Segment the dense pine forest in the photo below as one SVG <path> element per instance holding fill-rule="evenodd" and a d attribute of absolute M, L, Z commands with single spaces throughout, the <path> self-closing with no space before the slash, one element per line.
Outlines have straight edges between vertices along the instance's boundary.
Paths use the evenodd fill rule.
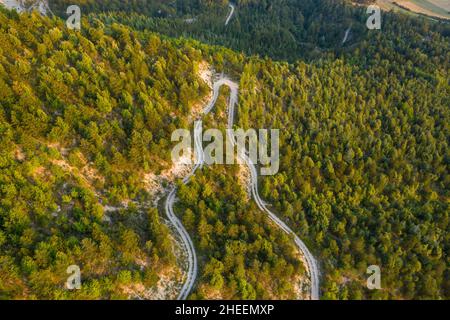
<path fill-rule="evenodd" d="M 141 42 L 134 32 L 123 26 L 113 25 L 108 36 L 100 27 L 86 26 L 86 34 L 68 31 L 60 20 L 56 22 L 36 15 L 20 15 L 2 10 L 0 14 L 1 67 L 0 72 L 1 114 L 1 175 L 0 238 L 1 256 L 0 297 L 5 298 L 126 298 L 134 290 L 131 285 L 142 283 L 151 287 L 158 279 L 157 272 L 175 267 L 170 232 L 150 203 L 151 199 L 143 179 L 144 172 L 159 172 L 170 160 L 169 144 L 171 128 L 185 121 L 192 104 L 206 93 L 206 86 L 200 82 L 194 70 L 202 58 L 201 52 L 191 47 L 164 40 L 154 34 Z M 75 263 L 83 266 L 85 284 L 80 292 L 64 290 L 67 266 Z M 109 212 L 106 204 L 118 207 Z"/>
<path fill-rule="evenodd" d="M 302 299 L 308 283 L 304 266 L 290 240 L 251 202 L 240 165 L 204 167 L 187 186 L 180 183 L 179 176 L 165 174 L 171 170 L 171 133 L 177 128 L 192 128 L 192 114 L 207 101 L 211 90 L 198 74 L 204 64 L 239 81 L 238 126 L 245 128 L 280 128 L 280 173 L 259 179 L 260 193 L 276 213 L 306 242 L 321 264 L 321 299 L 450 299 L 449 245 L 450 144 L 450 23 L 383 12 L 382 30 L 367 30 L 365 8 L 350 5 L 345 0 L 235 0 L 236 12 L 227 27 L 228 1 L 187 0 L 85 1 L 49 0 L 58 19 L 0 9 L 0 228 L 0 299 L 129 299 L 161 297 L 161 284 L 171 288 L 162 298 L 175 298 L 182 279 L 183 255 L 161 206 L 168 186 L 175 183 L 179 189 L 176 211 L 192 238 L 199 257 L 199 277 L 190 299 Z M 83 16 L 81 32 L 68 30 L 64 25 L 65 7 L 79 3 Z M 71 292 L 64 288 L 67 265 L 82 265 L 83 289 Z M 216 111 L 205 119 L 207 126 L 224 129 L 227 90 L 222 90 Z M 367 290 L 367 266 L 380 265 L 382 272 L 382 290 Z"/>

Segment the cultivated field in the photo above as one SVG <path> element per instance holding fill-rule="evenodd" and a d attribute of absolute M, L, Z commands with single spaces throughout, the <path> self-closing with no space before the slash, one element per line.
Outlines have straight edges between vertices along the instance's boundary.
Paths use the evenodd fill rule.
<path fill-rule="evenodd" d="M 428 16 L 441 18 L 446 19 L 450 19 L 450 0 L 377 0 L 377 4 L 383 9 L 388 10 L 398 10 L 405 11 L 409 10 L 414 13 L 423 14 Z"/>

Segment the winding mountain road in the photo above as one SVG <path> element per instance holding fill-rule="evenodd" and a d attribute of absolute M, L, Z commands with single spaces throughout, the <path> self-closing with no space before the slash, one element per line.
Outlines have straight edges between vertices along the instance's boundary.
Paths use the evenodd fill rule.
<path fill-rule="evenodd" d="M 234 5 L 230 3 L 229 2 L 230 11 L 229 15 L 227 17 L 225 24 L 225 26 L 227 26 L 231 19 L 234 13 L 235 9 L 235 5 Z"/>
<path fill-rule="evenodd" d="M 261 198 L 258 191 L 258 176 L 256 167 L 244 152 L 243 154 L 238 155 L 245 164 L 249 167 L 251 174 L 251 182 L 252 194 L 259 208 L 268 215 L 270 219 L 288 235 L 292 236 L 297 247 L 305 259 L 311 283 L 311 289 L 310 296 L 313 301 L 319 299 L 319 270 L 315 259 L 301 239 L 280 219 L 268 209 L 266 204 Z M 167 216 L 178 232 L 188 255 L 188 270 L 186 280 L 179 294 L 178 299 L 181 300 L 186 299 L 194 286 L 198 271 L 198 267 L 197 258 L 193 242 L 186 230 L 180 221 L 176 216 L 173 209 L 176 197 L 176 188 L 173 188 L 166 199 L 165 209 Z M 204 115 L 208 114 L 214 107 L 219 95 L 220 89 L 223 85 L 230 87 L 230 96 L 228 104 L 228 128 L 232 130 L 234 123 L 235 106 L 238 101 L 238 92 L 239 88 L 238 84 L 223 76 L 213 84 L 213 95 L 207 106 L 202 110 Z M 203 166 L 204 162 L 204 152 L 203 154 L 201 123 L 196 121 L 194 129 L 195 156 L 196 162 L 191 172 L 183 179 L 183 183 L 187 184 L 196 171 Z M 235 138 L 232 134 L 232 131 L 228 131 L 230 140 L 235 144 Z"/>
<path fill-rule="evenodd" d="M 30 12 L 36 9 L 43 15 L 45 16 L 49 12 L 53 15 L 54 15 L 49 6 L 47 0 L 34 0 L 34 2 L 32 2 L 26 3 L 25 1 L 21 0 L 0 0 L 0 5 L 3 4 L 6 8 L 11 9 L 15 9 L 18 13 L 26 11 Z"/>
<path fill-rule="evenodd" d="M 178 296 L 178 300 L 185 300 L 188 296 L 194 286 L 198 271 L 198 264 L 194 244 L 188 233 L 176 215 L 175 215 L 173 207 L 176 200 L 176 193 L 177 189 L 174 187 L 170 191 L 165 203 L 165 211 L 167 216 L 179 235 L 188 256 L 188 269 L 186 279 L 184 284 L 182 287 Z M 195 122 L 194 133 L 195 153 L 195 165 L 189 174 L 183 179 L 183 183 L 187 184 L 196 171 L 204 165 L 204 157 L 202 141 L 202 137 L 201 122 Z M 213 96 L 202 112 L 203 116 L 207 114 L 212 110 L 215 105 L 219 95 L 220 87 L 224 85 L 235 88 L 236 92 L 232 95 L 233 99 L 236 99 L 233 104 L 237 103 L 237 85 L 233 82 L 226 79 L 220 79 L 213 84 Z"/>

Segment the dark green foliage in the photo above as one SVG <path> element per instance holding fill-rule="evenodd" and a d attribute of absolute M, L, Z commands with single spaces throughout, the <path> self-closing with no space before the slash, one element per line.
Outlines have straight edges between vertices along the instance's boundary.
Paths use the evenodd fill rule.
<path fill-rule="evenodd" d="M 178 211 L 188 231 L 194 238 L 200 262 L 200 280 L 191 298 L 254 299 L 295 299 L 298 294 L 296 287 L 300 286 L 299 275 L 305 279 L 306 274 L 296 255 L 297 251 L 291 239 L 275 227 L 265 214 L 259 211 L 253 201 L 248 201 L 245 188 L 239 180 L 240 171 L 239 166 L 216 167 L 200 172 L 187 186 L 180 186 Z"/>

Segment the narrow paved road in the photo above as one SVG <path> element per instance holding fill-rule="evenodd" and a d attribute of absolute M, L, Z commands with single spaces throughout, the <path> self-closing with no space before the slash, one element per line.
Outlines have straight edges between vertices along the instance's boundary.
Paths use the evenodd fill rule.
<path fill-rule="evenodd" d="M 194 286 L 198 271 L 198 264 L 194 244 L 188 233 L 174 212 L 173 207 L 176 200 L 176 193 L 177 189 L 173 188 L 166 199 L 165 206 L 165 211 L 167 216 L 179 235 L 182 242 L 183 246 L 187 253 L 188 257 L 188 269 L 186 279 L 178 296 L 178 300 L 185 300 L 188 296 Z M 201 132 L 201 122 L 195 122 L 194 133 L 194 139 L 196 155 L 195 156 L 196 161 L 194 166 L 190 173 L 183 179 L 183 183 L 187 184 L 196 171 L 204 165 L 204 157 Z M 238 86 L 234 83 L 226 79 L 222 79 L 214 83 L 213 88 L 213 96 L 202 112 L 205 115 L 209 113 L 214 107 L 219 95 L 220 88 L 223 84 L 230 86 Z M 237 100 L 237 94 L 235 96 Z"/>
<path fill-rule="evenodd" d="M 43 15 L 45 16 L 49 12 L 53 15 L 54 15 L 52 11 L 51 11 L 47 0 L 36 0 L 32 3 L 27 5 L 25 5 L 23 1 L 15 0 L 0 0 L 0 5 L 3 4 L 6 8 L 10 9 L 14 9 L 18 12 L 22 12 L 26 11 L 30 12 L 36 9 Z"/>
<path fill-rule="evenodd" d="M 351 25 L 348 29 L 346 29 L 343 41 L 342 40 L 342 44 L 346 44 L 345 43 L 348 39 L 349 34 L 350 34 L 351 29 Z"/>
<path fill-rule="evenodd" d="M 188 268 L 187 277 L 185 282 L 178 296 L 178 300 L 185 300 L 188 296 L 196 279 L 198 267 L 197 266 L 197 259 L 194 246 L 192 241 L 189 235 L 184 227 L 176 216 L 173 210 L 173 206 L 175 201 L 176 194 L 176 190 L 174 187 L 170 192 L 166 200 L 165 207 L 166 214 L 174 227 L 175 227 L 183 243 L 185 249 L 188 255 Z"/>
<path fill-rule="evenodd" d="M 234 13 L 235 9 L 235 5 L 234 5 L 230 3 L 229 5 L 230 9 L 230 12 L 226 20 L 225 25 L 226 26 L 227 26 L 231 19 Z"/>

